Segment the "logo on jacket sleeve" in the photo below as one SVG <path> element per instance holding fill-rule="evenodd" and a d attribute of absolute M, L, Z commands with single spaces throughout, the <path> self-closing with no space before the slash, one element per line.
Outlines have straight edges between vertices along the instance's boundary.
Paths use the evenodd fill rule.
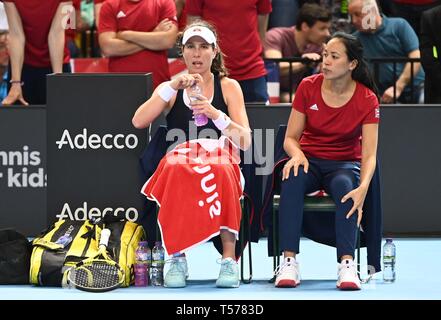
<path fill-rule="evenodd" d="M 379 108 L 375 108 L 375 118 L 380 118 L 380 109 Z"/>

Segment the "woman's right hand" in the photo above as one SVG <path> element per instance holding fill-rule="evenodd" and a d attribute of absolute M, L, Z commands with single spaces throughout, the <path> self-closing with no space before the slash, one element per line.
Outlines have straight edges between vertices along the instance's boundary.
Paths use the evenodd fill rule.
<path fill-rule="evenodd" d="M 191 86 L 196 83 L 200 83 L 203 82 L 203 77 L 199 74 L 184 74 L 174 79 L 170 82 L 170 86 L 174 89 L 177 90 L 184 89 Z"/>
<path fill-rule="evenodd" d="M 7 105 L 12 105 L 16 102 L 18 101 L 23 105 L 28 106 L 29 104 L 24 98 L 23 96 L 22 89 L 20 84 L 13 84 L 10 89 L 10 90 L 8 94 L 3 100 L 0 104 Z"/>
<path fill-rule="evenodd" d="M 302 151 L 298 150 L 295 154 L 285 165 L 283 169 L 282 176 L 282 181 L 288 179 L 290 172 L 291 168 L 293 168 L 294 172 L 294 176 L 298 176 L 298 172 L 299 166 L 303 165 L 304 173 L 308 173 L 309 166 L 309 162 Z"/>

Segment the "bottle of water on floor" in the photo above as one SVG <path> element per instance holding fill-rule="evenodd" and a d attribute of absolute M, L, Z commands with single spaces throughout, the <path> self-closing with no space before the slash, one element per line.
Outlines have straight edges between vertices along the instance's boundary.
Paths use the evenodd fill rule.
<path fill-rule="evenodd" d="M 154 286 L 163 286 L 163 272 L 165 260 L 165 251 L 163 247 L 162 246 L 162 242 L 160 241 L 156 241 L 152 251 L 152 257 L 151 280 L 151 284 Z"/>
<path fill-rule="evenodd" d="M 384 282 L 391 283 L 395 281 L 396 277 L 395 271 L 396 253 L 396 248 L 394 243 L 393 243 L 392 239 L 388 238 L 387 238 L 385 243 L 383 247 L 383 278 Z"/>
<path fill-rule="evenodd" d="M 149 274 L 149 268 L 151 257 L 151 251 L 148 245 L 147 241 L 140 241 L 137 248 L 135 252 L 136 260 L 134 268 L 135 274 L 135 286 L 139 287 L 143 287 L 148 286 Z"/>

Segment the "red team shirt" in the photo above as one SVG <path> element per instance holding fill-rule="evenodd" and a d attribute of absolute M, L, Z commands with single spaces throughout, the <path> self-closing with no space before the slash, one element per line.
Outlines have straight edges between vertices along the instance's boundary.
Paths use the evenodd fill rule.
<path fill-rule="evenodd" d="M 48 36 L 52 21 L 60 3 L 66 2 L 68 0 L 3 0 L 3 2 L 11 2 L 15 4 L 21 19 L 26 40 L 25 41 L 25 53 L 24 64 L 35 67 L 42 68 L 50 68 L 51 66 L 48 42 Z M 63 63 L 69 63 L 69 52 L 65 43 L 64 54 L 64 59 Z"/>
<path fill-rule="evenodd" d="M 372 91 L 362 84 L 357 81 L 355 91 L 351 99 L 344 106 L 337 108 L 333 108 L 327 105 L 324 101 L 321 94 L 321 86 L 323 82 L 323 74 L 318 74 L 306 78 L 301 82 L 296 92 L 294 100 L 292 105 L 294 109 L 306 115 L 306 122 L 304 131 L 300 141 L 301 148 L 306 157 L 334 160 L 361 161 L 361 143 L 362 125 L 370 123 L 379 123 L 380 116 L 378 99 Z"/>
<path fill-rule="evenodd" d="M 220 1 L 206 0 L 186 0 L 187 15 L 192 16 L 200 16 L 205 20 L 213 24 L 216 28 L 219 38 L 219 45 L 225 56 L 225 63 L 231 77 L 237 80 L 241 80 L 254 79 L 266 75 L 262 54 L 263 50 L 258 31 L 258 14 L 266 14 L 270 13 L 272 8 L 270 0 L 224 0 Z"/>
<path fill-rule="evenodd" d="M 129 0 L 108 0 L 103 3 L 100 14 L 99 27 L 99 33 L 108 32 L 115 32 L 127 30 L 143 32 L 151 32 L 158 25 L 160 21 L 166 18 L 176 22 L 176 8 L 173 0 L 142 0 L 138 2 L 134 2 Z M 131 55 L 109 58 L 109 72 L 153 72 L 153 77 L 154 87 L 161 83 L 170 79 L 170 75 L 168 67 L 167 50 L 155 51 L 147 49 Z"/>

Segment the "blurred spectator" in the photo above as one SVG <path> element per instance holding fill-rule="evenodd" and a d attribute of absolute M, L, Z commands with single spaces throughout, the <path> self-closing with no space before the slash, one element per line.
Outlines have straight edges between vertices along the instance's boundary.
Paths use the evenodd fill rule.
<path fill-rule="evenodd" d="M 185 5 L 186 0 L 175 0 L 176 10 L 177 10 L 178 28 L 181 32 L 185 27 L 187 23 L 187 11 Z"/>
<path fill-rule="evenodd" d="M 279 27 L 288 27 L 292 26 L 296 24 L 299 7 L 298 0 L 272 0 L 272 11 L 269 16 L 268 29 Z"/>
<path fill-rule="evenodd" d="M 71 58 L 78 58 L 80 55 L 80 50 L 76 43 L 76 37 L 77 33 L 91 27 L 85 23 L 82 18 L 81 9 L 81 0 L 71 0 L 75 10 L 75 28 L 70 28 L 66 30 L 66 42 Z"/>
<path fill-rule="evenodd" d="M 320 61 L 323 45 L 330 35 L 331 15 L 328 10 L 316 4 L 305 4 L 300 10 L 298 16 L 296 25 L 289 28 L 283 27 L 270 29 L 265 36 L 264 49 L 265 58 L 279 58 L 300 57 L 308 59 L 311 61 Z M 311 69 L 316 65 L 297 62 L 291 64 L 292 76 L 292 83 L 294 91 L 303 77 L 311 74 Z M 281 88 L 281 102 L 288 102 L 290 89 L 289 84 L 289 71 L 290 65 L 287 61 L 279 64 Z"/>
<path fill-rule="evenodd" d="M 84 24 L 90 28 L 95 24 L 95 7 L 94 0 L 81 0 L 81 19 Z"/>
<path fill-rule="evenodd" d="M 416 33 L 419 38 L 420 34 L 421 15 L 424 11 L 434 7 L 441 3 L 439 0 L 392 0 L 392 4 L 391 6 L 392 12 L 392 16 L 400 17 L 406 19 L 412 27 Z"/>
<path fill-rule="evenodd" d="M 380 14 L 375 0 L 351 0 L 349 3 L 349 11 L 352 22 L 357 30 L 354 34 L 363 44 L 366 59 L 379 58 L 392 58 L 397 57 L 420 58 L 419 43 L 417 36 L 407 21 L 401 18 L 389 18 Z M 413 87 L 413 94 L 410 86 L 411 76 L 411 63 L 396 63 L 396 75 L 394 72 L 393 63 L 381 63 L 378 69 L 379 73 L 377 76 L 378 81 L 377 85 L 381 96 L 382 103 L 392 103 L 394 100 L 394 83 L 396 87 L 396 97 L 400 103 L 417 103 L 421 102 L 423 94 L 424 73 L 421 67 L 420 63 L 414 63 L 413 74 L 414 78 Z"/>
<path fill-rule="evenodd" d="M 225 54 L 225 63 L 230 75 L 230 77 L 238 81 L 243 91 L 245 102 L 268 102 L 267 84 L 265 78 L 266 72 L 263 59 L 263 43 L 268 23 L 268 15 L 271 11 L 271 0 L 224 0 L 220 1 L 198 0 L 187 0 L 186 4 L 188 16 L 188 23 L 192 23 L 196 19 L 201 18 L 213 24 L 218 32 L 220 41 L 219 42 Z"/>
<path fill-rule="evenodd" d="M 65 29 L 70 27 L 69 19 L 65 19 L 68 14 L 72 18 L 73 9 L 71 1 L 57 0 L 28 0 L 24 1 L 18 0 L 3 0 L 9 24 L 9 46 L 11 67 L 10 82 L 10 87 L 8 95 L 1 103 L 5 105 L 17 103 L 26 104 L 46 104 L 46 75 L 52 73 L 70 72 L 69 55 L 65 40 Z"/>
<path fill-rule="evenodd" d="M 348 0 L 304 0 L 300 1 L 302 5 L 306 3 L 314 3 L 319 5 L 326 9 L 330 10 L 332 18 L 331 25 L 331 34 L 339 31 L 343 32 L 350 33 L 354 31 L 351 25 L 348 14 Z"/>
<path fill-rule="evenodd" d="M 153 83 L 154 87 L 161 83 L 170 79 L 167 57 L 167 50 L 175 44 L 177 33 L 176 7 L 173 0 L 159 0 L 155 1 L 145 0 L 107 0 L 102 5 L 98 29 L 99 33 L 99 41 L 102 53 L 109 58 L 109 72 L 153 72 Z"/>
<path fill-rule="evenodd" d="M 94 10 L 95 8 L 95 26 L 97 26 L 99 25 L 100 11 L 103 4 L 106 0 L 93 0 L 95 5 Z"/>
<path fill-rule="evenodd" d="M 175 3 L 177 12 L 178 30 L 182 32 L 185 28 L 187 24 L 187 11 L 185 5 L 186 0 L 175 0 Z M 173 47 L 168 50 L 167 54 L 168 58 L 179 58 L 181 55 L 181 50 L 179 46 L 179 44 L 175 43 Z"/>
<path fill-rule="evenodd" d="M 7 96 L 8 88 L 8 71 L 9 57 L 7 48 L 8 38 L 8 29 L 9 29 L 6 15 L 3 3 L 0 2 L 0 82 L 0 102 Z"/>
<path fill-rule="evenodd" d="M 4 4 L 0 2 L 0 30 L 5 31 L 9 29 L 8 24 L 6 13 L 4 8 Z"/>
<path fill-rule="evenodd" d="M 420 46 L 422 62 L 425 72 L 426 77 L 425 84 L 425 103 L 441 103 L 441 32 L 440 34 L 441 26 L 441 5 L 423 12 L 421 19 L 421 42 Z"/>

